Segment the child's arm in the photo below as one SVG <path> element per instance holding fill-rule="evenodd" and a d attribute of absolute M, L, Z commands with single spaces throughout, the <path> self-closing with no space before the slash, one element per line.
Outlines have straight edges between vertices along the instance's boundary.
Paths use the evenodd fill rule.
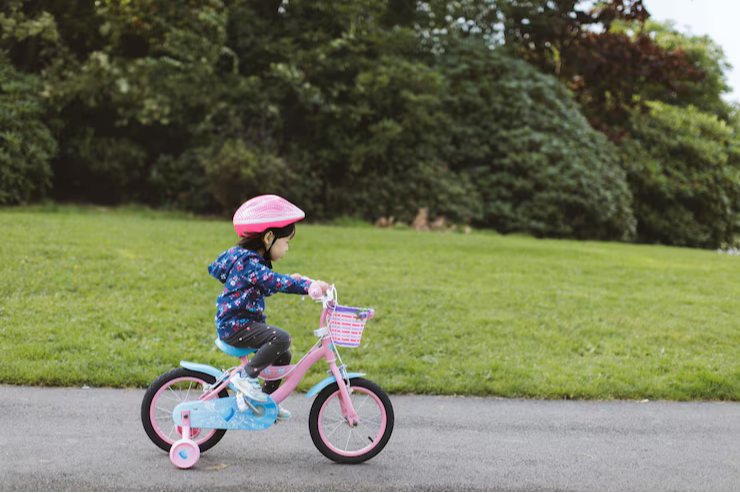
<path fill-rule="evenodd" d="M 273 271 L 256 261 L 251 261 L 249 266 L 250 268 L 247 277 L 250 282 L 266 289 L 271 292 L 280 292 L 303 295 L 308 294 L 308 290 L 312 282 L 311 280 L 297 279 L 291 276 L 280 274 Z"/>

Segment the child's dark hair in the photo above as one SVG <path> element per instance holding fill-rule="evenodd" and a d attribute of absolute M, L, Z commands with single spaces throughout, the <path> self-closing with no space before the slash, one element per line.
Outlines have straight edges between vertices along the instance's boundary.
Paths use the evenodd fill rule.
<path fill-rule="evenodd" d="M 252 236 L 246 236 L 240 237 L 237 246 L 242 247 L 240 248 L 256 251 L 265 250 L 265 246 L 262 239 L 268 232 L 272 231 L 275 236 L 275 240 L 286 237 L 292 237 L 295 233 L 295 225 L 292 223 L 282 228 L 271 228 L 259 234 Z M 269 261 L 269 252 L 265 252 L 265 259 Z"/>

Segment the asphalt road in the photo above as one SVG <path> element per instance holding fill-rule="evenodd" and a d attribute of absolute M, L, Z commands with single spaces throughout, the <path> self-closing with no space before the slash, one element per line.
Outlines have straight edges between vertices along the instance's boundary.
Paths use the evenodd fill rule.
<path fill-rule="evenodd" d="M 284 403 L 294 414 L 293 421 L 258 432 L 229 431 L 217 446 L 202 455 L 195 469 L 181 471 L 172 466 L 167 455 L 149 442 L 138 417 L 143 390 L 33 388 L 0 386 L 0 491 L 148 491 L 226 490 L 233 491 L 481 490 L 676 491 L 740 491 L 740 403 L 599 402 L 510 400 L 454 397 L 392 396 L 396 417 L 395 431 L 386 449 L 369 462 L 359 465 L 338 465 L 326 459 L 314 447 L 308 432 L 307 419 L 311 401 L 296 393 Z"/>

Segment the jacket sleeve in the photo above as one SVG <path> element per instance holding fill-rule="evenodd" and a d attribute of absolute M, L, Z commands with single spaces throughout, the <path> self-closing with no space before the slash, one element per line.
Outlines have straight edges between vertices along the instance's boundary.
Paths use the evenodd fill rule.
<path fill-rule="evenodd" d="M 294 279 L 290 276 L 277 273 L 268 268 L 257 261 L 253 260 L 249 262 L 249 272 L 247 276 L 249 282 L 258 286 L 272 293 L 280 292 L 294 294 L 307 294 L 312 281 Z"/>

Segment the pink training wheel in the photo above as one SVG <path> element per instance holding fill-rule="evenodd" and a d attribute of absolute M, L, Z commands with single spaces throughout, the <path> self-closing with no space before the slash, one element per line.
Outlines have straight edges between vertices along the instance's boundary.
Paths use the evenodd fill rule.
<path fill-rule="evenodd" d="M 194 441 L 187 439 L 182 439 L 175 442 L 172 446 L 169 453 L 171 461 L 175 466 L 181 469 L 187 469 L 195 466 L 199 459 L 200 455 L 200 450 L 198 446 Z"/>
<path fill-rule="evenodd" d="M 202 430 L 199 428 L 191 428 L 190 431 L 191 436 L 190 437 L 191 439 L 196 440 L 199 436 L 200 435 Z M 182 436 L 183 434 L 183 428 L 180 426 L 176 426 L 176 430 L 178 435 Z"/>

